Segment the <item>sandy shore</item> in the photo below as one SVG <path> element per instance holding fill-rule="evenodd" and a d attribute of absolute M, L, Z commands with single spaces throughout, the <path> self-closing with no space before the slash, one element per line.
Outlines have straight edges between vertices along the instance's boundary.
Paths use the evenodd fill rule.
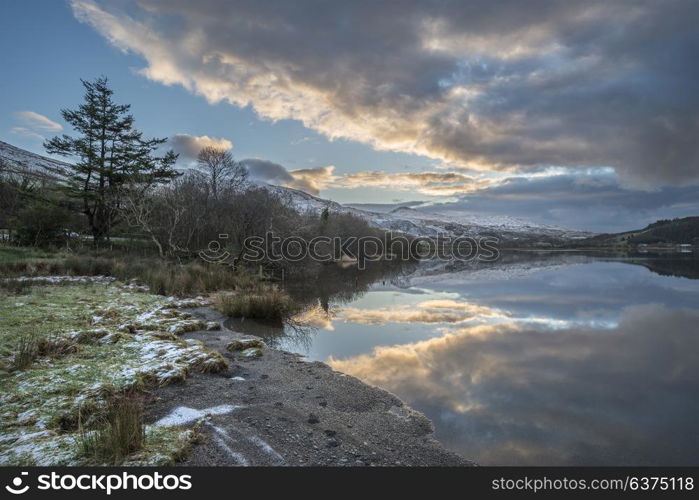
<path fill-rule="evenodd" d="M 469 461 L 446 449 L 434 439 L 432 423 L 422 414 L 411 409 L 389 392 L 367 385 L 355 378 L 334 371 L 324 363 L 303 361 L 298 355 L 264 346 L 261 357 L 246 357 L 239 351 L 230 353 L 225 347 L 232 339 L 252 338 L 223 327 L 224 317 L 211 309 L 200 308 L 187 310 L 209 321 L 218 321 L 223 325 L 220 331 L 198 331 L 184 334 L 183 338 L 202 340 L 208 347 L 219 350 L 230 362 L 230 369 L 215 375 L 195 374 L 182 383 L 159 388 L 155 393 L 156 399 L 149 409 L 149 421 L 192 426 L 197 425 L 204 437 L 182 465 L 245 465 L 256 466 L 279 465 L 302 466 L 436 466 L 474 465 Z"/>

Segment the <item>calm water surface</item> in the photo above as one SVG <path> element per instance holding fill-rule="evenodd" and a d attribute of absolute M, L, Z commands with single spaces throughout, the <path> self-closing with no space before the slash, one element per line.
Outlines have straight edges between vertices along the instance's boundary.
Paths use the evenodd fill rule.
<path fill-rule="evenodd" d="M 434 421 L 437 438 L 449 448 L 481 464 L 522 465 L 584 465 L 699 464 L 699 279 L 699 266 L 692 256 L 605 258 L 566 254 L 521 254 L 485 268 L 452 269 L 432 262 L 389 277 L 329 273 L 324 279 L 294 289 L 294 293 L 308 304 L 307 310 L 284 328 L 238 320 L 230 326 L 263 336 L 278 347 L 329 363 L 332 367 L 393 392 Z"/>

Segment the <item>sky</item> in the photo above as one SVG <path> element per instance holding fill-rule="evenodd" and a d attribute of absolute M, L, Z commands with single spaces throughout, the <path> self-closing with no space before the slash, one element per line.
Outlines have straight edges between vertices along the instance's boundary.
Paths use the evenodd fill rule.
<path fill-rule="evenodd" d="M 699 214 L 699 63 L 698 2 L 689 0 L 605 2 L 594 0 L 567 2 L 548 0 L 354 2 L 181 0 L 5 0 L 2 5 L 0 103 L 0 139 L 40 154 L 44 138 L 69 131 L 59 109 L 78 106 L 83 92 L 79 80 L 108 76 L 118 101 L 131 104 L 137 127 L 150 136 L 167 137 L 184 167 L 190 164 L 200 148 L 209 144 L 230 148 L 256 179 L 292 187 L 343 203 L 410 203 L 437 211 L 516 216 L 540 223 L 604 232 L 638 228 L 657 219 Z"/>

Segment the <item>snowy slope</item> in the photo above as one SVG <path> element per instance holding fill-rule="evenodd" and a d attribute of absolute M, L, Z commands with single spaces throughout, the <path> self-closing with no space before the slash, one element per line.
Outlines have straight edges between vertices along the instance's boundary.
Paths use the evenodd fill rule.
<path fill-rule="evenodd" d="M 260 183 L 259 185 L 287 199 L 298 211 L 320 213 L 326 206 L 331 213 L 348 213 L 364 219 L 371 225 L 387 231 L 401 232 L 416 236 L 433 237 L 440 235 L 453 236 L 479 236 L 490 235 L 515 244 L 521 243 L 527 245 L 539 243 L 544 244 L 548 243 L 555 244 L 590 237 L 593 233 L 571 230 L 554 226 L 537 224 L 514 217 L 498 216 L 472 217 L 462 214 L 452 214 L 432 213 L 404 206 L 400 206 L 390 211 L 371 211 L 322 199 L 304 192 L 285 187 Z"/>
<path fill-rule="evenodd" d="M 370 225 L 388 231 L 399 232 L 421 237 L 450 236 L 495 236 L 506 242 L 516 245 L 544 245 L 563 243 L 592 236 L 592 233 L 570 230 L 563 228 L 532 223 L 513 217 L 498 216 L 476 217 L 461 213 L 432 213 L 428 211 L 403 205 L 386 212 L 380 206 L 376 206 L 376 211 L 363 209 L 323 199 L 295 189 L 264 183 L 257 184 L 285 199 L 299 212 L 311 212 L 319 214 L 326 206 L 331 213 L 348 213 L 366 220 Z M 46 173 L 57 168 L 65 168 L 69 164 L 29 152 L 0 141 L 0 158 L 6 161 L 10 167 L 26 167 L 38 172 Z"/>
<path fill-rule="evenodd" d="M 392 284 L 401 288 L 418 287 L 428 287 L 433 283 L 438 283 L 442 286 L 455 286 L 469 283 L 474 285 L 479 282 L 491 282 L 497 280 L 507 280 L 524 277 L 543 271 L 548 271 L 594 262 L 595 258 L 590 256 L 563 252 L 527 252 L 503 253 L 496 262 L 483 262 L 476 259 L 466 262 L 458 262 L 438 260 L 422 260 L 413 272 L 391 279 Z"/>
<path fill-rule="evenodd" d="M 580 238 L 591 237 L 593 233 L 567 229 L 558 226 L 539 224 L 516 217 L 496 215 L 471 215 L 460 212 L 431 212 L 420 208 L 400 207 L 389 212 L 392 216 L 414 221 L 439 221 L 445 223 L 451 223 L 466 226 L 487 228 L 491 230 L 519 233 L 536 233 L 554 235 L 564 235 L 570 238 Z"/>
<path fill-rule="evenodd" d="M 35 172 L 48 174 L 53 170 L 66 168 L 70 164 L 39 155 L 17 147 L 5 142 L 0 141 L 0 159 L 5 161 L 9 167 L 14 169 L 19 168 L 25 168 Z"/>

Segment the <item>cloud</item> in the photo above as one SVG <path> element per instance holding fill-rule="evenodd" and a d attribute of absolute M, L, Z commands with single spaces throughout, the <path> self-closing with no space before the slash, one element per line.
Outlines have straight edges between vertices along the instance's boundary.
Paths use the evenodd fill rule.
<path fill-rule="evenodd" d="M 333 331 L 334 329 L 332 322 L 334 316 L 317 304 L 304 310 L 300 313 L 292 317 L 295 324 L 318 329 L 323 329 L 327 331 Z"/>
<path fill-rule="evenodd" d="M 661 218 L 683 217 L 699 213 L 699 186 L 667 186 L 649 191 L 625 188 L 616 174 L 609 169 L 589 169 L 582 171 L 533 177 L 515 176 L 498 180 L 491 185 L 459 196 L 457 201 L 431 203 L 423 209 L 428 211 L 449 214 L 516 216 L 539 223 L 600 232 L 615 232 L 640 228 Z"/>
<path fill-rule="evenodd" d="M 361 171 L 361 172 L 346 174 L 335 179 L 331 187 L 355 189 L 370 187 L 409 191 L 431 196 L 448 196 L 473 192 L 493 184 L 495 180 L 472 176 L 459 172 L 432 172 L 410 173 L 388 173 L 381 171 Z"/>
<path fill-rule="evenodd" d="M 12 113 L 17 120 L 28 128 L 34 130 L 41 130 L 51 132 L 59 132 L 63 130 L 63 127 L 45 116 L 33 111 L 20 111 L 18 112 Z"/>
<path fill-rule="evenodd" d="M 37 140 L 44 141 L 45 137 L 42 135 L 25 127 L 13 127 L 11 130 L 12 133 Z"/>
<path fill-rule="evenodd" d="M 329 166 L 292 170 L 288 172 L 294 180 L 289 186 L 316 195 L 327 186 L 332 183 L 335 177 L 333 174 L 335 167 L 331 165 Z"/>
<path fill-rule="evenodd" d="M 699 319 L 699 312 L 688 309 L 673 309 L 655 305 L 627 307 L 618 326 L 610 329 L 582 328 L 552 329 L 509 324 L 466 326 L 441 337 L 411 344 L 377 347 L 371 353 L 342 360 L 330 359 L 332 368 L 393 392 L 410 404 L 424 412 L 437 423 L 438 437 L 455 449 L 485 465 L 646 464 L 669 463 L 691 463 L 695 458 L 695 445 L 685 440 L 695 427 L 694 420 L 699 404 L 691 397 L 699 388 L 699 366 L 694 359 L 699 343 L 694 326 Z"/>
<path fill-rule="evenodd" d="M 195 160 L 202 148 L 210 146 L 213 147 L 222 148 L 228 150 L 233 148 L 232 142 L 226 139 L 210 137 L 206 135 L 200 136 L 195 136 L 187 134 L 177 134 L 169 139 L 169 143 L 173 150 L 183 159 Z"/>
<path fill-rule="evenodd" d="M 43 141 L 47 138 L 42 133 L 49 132 L 59 132 L 63 130 L 63 127 L 45 116 L 33 111 L 19 111 L 13 113 L 14 118 L 23 125 L 10 128 L 11 133 L 23 136 L 31 139 Z"/>
<path fill-rule="evenodd" d="M 474 192 L 494 184 L 496 180 L 472 176 L 459 172 L 388 173 L 381 171 L 363 171 L 338 175 L 334 174 L 334 166 L 328 166 L 305 169 L 287 170 L 284 166 L 262 159 L 247 159 L 242 161 L 247 165 L 252 177 L 263 181 L 294 188 L 316 195 L 323 189 L 330 188 L 350 189 L 367 188 L 386 188 L 414 192 L 434 196 L 444 196 Z"/>
<path fill-rule="evenodd" d="M 247 169 L 251 179 L 296 189 L 306 192 L 313 195 L 318 195 L 320 190 L 324 188 L 333 181 L 334 177 L 333 173 L 335 166 L 328 166 L 305 169 L 288 170 L 283 166 L 267 160 L 250 158 L 240 161 Z"/>
<path fill-rule="evenodd" d="M 641 228 L 659 219 L 669 219 L 696 215 L 699 211 L 699 186 L 693 185 L 659 187 L 650 191 L 625 187 L 612 168 L 592 168 L 569 172 L 564 169 L 551 169 L 528 175 L 494 176 L 470 176 L 459 173 L 438 172 L 408 173 L 362 172 L 338 176 L 328 187 L 339 188 L 387 188 L 432 196 L 431 201 L 413 202 L 409 205 L 424 212 L 442 214 L 471 221 L 494 216 L 516 217 L 536 223 L 597 232 L 618 232 Z M 389 211 L 399 205 L 393 204 L 380 205 L 374 204 L 363 207 L 371 211 Z M 438 197 L 451 196 L 448 202 Z"/>
<path fill-rule="evenodd" d="M 617 232 L 640 228 L 661 218 L 683 217 L 699 213 L 699 186 L 666 186 L 649 191 L 624 187 L 615 171 L 609 168 L 593 168 L 569 172 L 564 169 L 551 169 L 528 175 L 496 176 L 471 175 L 452 171 L 404 172 L 362 171 L 353 173 L 335 174 L 333 166 L 293 170 L 288 170 L 282 165 L 263 159 L 246 159 L 241 162 L 247 167 L 252 179 L 298 189 L 317 196 L 322 189 L 387 189 L 417 193 L 436 198 L 417 207 L 420 211 L 449 215 L 457 218 L 461 215 L 470 221 L 493 216 L 516 216 L 535 223 L 596 232 Z M 368 210 L 381 211 L 380 206 L 370 206 Z M 450 201 L 439 201 L 443 196 L 451 196 Z"/>
<path fill-rule="evenodd" d="M 367 325 L 382 325 L 388 323 L 423 323 L 427 324 L 440 323 L 447 323 L 452 324 L 506 317 L 505 313 L 485 306 L 446 299 L 424 301 L 415 305 L 396 306 L 389 308 L 363 309 L 349 307 L 341 308 L 337 313 L 337 318 L 360 324 Z"/>
<path fill-rule="evenodd" d="M 289 143 L 292 145 L 298 145 L 306 143 L 313 143 L 317 142 L 315 138 L 308 136 L 304 136 L 296 140 L 293 140 Z"/>
<path fill-rule="evenodd" d="M 251 106 L 261 117 L 272 120 L 294 119 L 330 138 L 344 138 L 366 143 L 377 149 L 419 154 L 474 170 L 505 171 L 532 171 L 552 164 L 574 169 L 600 165 L 614 167 L 626 184 L 647 187 L 662 184 L 680 184 L 699 180 L 699 95 L 694 86 L 699 77 L 699 65 L 694 64 L 699 38 L 694 22 L 699 16 L 699 4 L 691 0 L 672 0 L 668 3 L 590 0 L 571 2 L 548 0 L 490 2 L 486 1 L 347 2 L 341 6 L 333 3 L 271 1 L 267 2 L 208 0 L 139 0 L 140 9 L 86 0 L 72 0 L 74 14 L 123 51 L 137 53 L 146 60 L 142 75 L 166 85 L 179 85 L 213 103 L 224 101 L 240 107 Z"/>

